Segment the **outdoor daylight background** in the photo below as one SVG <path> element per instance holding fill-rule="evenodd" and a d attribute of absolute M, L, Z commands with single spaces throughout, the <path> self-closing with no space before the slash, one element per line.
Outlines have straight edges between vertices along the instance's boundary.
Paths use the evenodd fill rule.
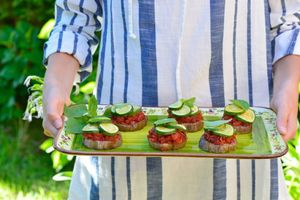
<path fill-rule="evenodd" d="M 45 68 L 42 64 L 43 50 L 43 45 L 47 38 L 55 22 L 53 18 L 54 8 L 54 0 L 12 0 L 10 1 L 2 1 L 0 5 L 0 109 L 0 199 L 53 199 L 58 200 L 67 198 L 70 177 L 74 161 L 74 157 L 65 155 L 53 150 L 52 145 L 52 140 L 44 136 L 42 128 L 42 121 L 33 117 L 31 122 L 23 120 L 25 111 L 27 119 L 30 119 L 32 115 L 39 115 L 40 111 L 43 80 L 37 77 L 33 77 L 28 88 L 23 84 L 27 76 L 34 75 L 44 77 Z M 282 158 L 287 186 L 292 199 L 296 200 L 300 199 L 300 138 L 298 131 L 296 139 L 289 142 L 289 152 L 286 156 Z M 79 93 L 76 95 L 72 94 L 72 101 L 78 103 L 86 102 L 95 85 L 94 79 L 96 74 L 94 72 L 85 82 L 81 83 Z M 28 97 L 30 100 L 27 107 L 27 101 Z"/>

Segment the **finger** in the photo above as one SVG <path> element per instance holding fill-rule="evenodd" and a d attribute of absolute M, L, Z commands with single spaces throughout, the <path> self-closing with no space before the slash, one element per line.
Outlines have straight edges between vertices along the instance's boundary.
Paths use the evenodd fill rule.
<path fill-rule="evenodd" d="M 47 136 L 51 137 L 55 137 L 57 135 L 58 131 L 59 130 L 55 128 L 49 121 L 45 120 L 43 122 L 44 134 Z"/>
<path fill-rule="evenodd" d="M 288 116 L 288 114 L 287 109 L 281 108 L 280 107 L 277 111 L 277 117 L 276 122 L 277 128 L 280 134 L 285 135 L 287 134 Z"/>
<path fill-rule="evenodd" d="M 297 131 L 297 115 L 296 113 L 292 113 L 289 115 L 287 127 L 287 131 L 285 135 L 283 135 L 283 139 L 286 141 L 290 140 L 290 139 L 294 138 Z"/>

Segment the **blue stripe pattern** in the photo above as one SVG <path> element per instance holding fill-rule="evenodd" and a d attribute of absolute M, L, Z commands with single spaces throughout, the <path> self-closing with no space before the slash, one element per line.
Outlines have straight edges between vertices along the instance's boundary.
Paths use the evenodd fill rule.
<path fill-rule="evenodd" d="M 103 84 L 104 65 L 105 59 L 106 49 L 107 31 L 107 25 L 108 21 L 107 20 L 108 16 L 107 7 L 107 3 L 105 2 L 103 3 L 104 11 L 104 15 L 103 13 L 104 21 L 104 27 L 102 31 L 102 46 L 100 56 L 100 76 L 98 81 L 97 90 L 97 98 L 100 102 L 100 104 L 102 100 L 101 99 Z"/>
<path fill-rule="evenodd" d="M 282 10 L 282 16 L 285 16 L 286 14 L 286 5 L 285 0 L 281 0 Z"/>
<path fill-rule="evenodd" d="M 76 54 L 77 50 L 78 36 L 79 35 L 75 33 L 75 35 L 74 33 L 75 37 L 73 47 L 72 55 Z"/>
<path fill-rule="evenodd" d="M 111 77 L 110 94 L 110 104 L 113 104 L 113 97 L 114 81 L 114 77 L 115 65 L 114 54 L 115 56 L 114 43 L 114 37 L 113 32 L 114 34 L 113 23 L 113 1 L 111 0 L 110 3 L 110 12 L 111 16 L 110 17 L 111 21 L 110 26 L 111 24 L 110 28 L 111 38 Z"/>
<path fill-rule="evenodd" d="M 95 15 L 94 13 L 94 17 L 97 24 L 98 21 L 100 23 L 98 24 L 95 25 L 99 27 L 100 26 L 101 26 L 100 22 L 99 21 L 98 19 L 97 21 L 97 16 L 101 16 L 102 18 L 103 15 L 102 6 L 100 2 L 101 1 L 96 1 L 97 9 Z"/>
<path fill-rule="evenodd" d="M 272 96 L 273 89 L 273 85 L 272 68 L 272 52 L 273 50 L 271 44 L 272 46 L 272 43 L 270 37 L 271 33 L 270 32 L 271 28 L 270 17 L 270 9 L 269 5 L 268 0 L 265 0 L 264 4 L 265 8 L 265 15 L 266 33 L 266 39 L 267 57 L 267 66 L 268 82 L 269 92 L 269 96 Z"/>
<path fill-rule="evenodd" d="M 212 107 L 224 106 L 225 102 L 224 95 L 224 90 L 223 67 L 223 41 L 224 21 L 224 17 L 225 1 L 213 0 L 210 4 L 210 13 L 214 13 L 211 16 L 211 60 L 209 72 L 209 81 L 210 89 L 212 100 Z"/>
<path fill-rule="evenodd" d="M 299 33 L 299 29 L 295 29 L 292 36 L 292 39 L 285 55 L 288 55 L 293 54 L 296 42 L 297 42 L 297 40 Z"/>
<path fill-rule="evenodd" d="M 144 0 L 139 2 L 139 25 L 140 41 L 142 73 L 142 106 L 158 106 L 157 81 L 157 71 L 156 48 L 156 43 L 155 20 L 155 0 Z"/>
<path fill-rule="evenodd" d="M 241 196 L 241 192 L 240 177 L 240 160 L 236 160 L 237 172 L 237 200 L 240 200 Z"/>
<path fill-rule="evenodd" d="M 81 13 L 84 13 L 86 16 L 86 22 L 85 26 L 87 26 L 89 23 L 89 19 L 90 21 L 89 17 L 90 16 L 83 11 L 83 6 L 84 0 L 80 0 L 79 8 Z"/>
<path fill-rule="evenodd" d="M 88 49 L 88 55 L 87 55 L 84 63 L 82 67 L 87 67 L 91 64 L 92 58 L 91 48 L 89 48 Z M 89 40 L 88 43 L 89 47 L 91 46 Z"/>
<path fill-rule="evenodd" d="M 213 199 L 220 200 L 225 200 L 227 195 L 226 190 L 226 178 L 227 174 L 226 169 L 226 160 L 224 159 L 214 159 L 213 162 Z"/>
<path fill-rule="evenodd" d="M 61 50 L 62 45 L 63 33 L 66 29 L 66 25 L 65 24 L 62 26 L 62 30 L 59 34 L 58 44 L 57 51 L 58 52 L 62 51 Z"/>
<path fill-rule="evenodd" d="M 237 14 L 238 10 L 237 12 L 238 6 L 238 0 L 236 0 L 235 5 L 234 18 L 234 22 L 233 39 L 233 64 L 234 80 L 234 99 L 237 99 L 237 80 L 236 63 L 236 35 L 237 19 Z"/>
<path fill-rule="evenodd" d="M 129 200 L 131 200 L 131 182 L 130 169 L 131 171 L 130 166 L 130 157 L 126 157 L 126 171 L 127 183 L 128 199 Z"/>
<path fill-rule="evenodd" d="M 123 101 L 126 102 L 127 102 L 127 98 L 128 84 L 128 68 L 127 51 L 127 28 L 126 24 L 125 11 L 124 0 L 122 0 L 121 5 L 122 14 L 122 18 L 124 34 L 124 58 L 125 74 L 124 90 L 123 97 Z"/>
<path fill-rule="evenodd" d="M 270 171 L 271 175 L 270 173 L 271 178 L 270 189 L 270 200 L 277 200 L 279 196 L 278 191 L 279 187 L 278 189 L 278 160 L 276 159 L 272 159 L 270 162 Z"/>
<path fill-rule="evenodd" d="M 62 18 L 62 14 L 64 11 L 61 7 L 57 6 L 56 7 L 56 20 L 55 25 L 59 24 L 59 22 L 60 22 Z"/>
<path fill-rule="evenodd" d="M 112 186 L 112 200 L 115 200 L 116 198 L 116 191 L 115 176 L 115 157 L 111 157 L 111 170 Z"/>
<path fill-rule="evenodd" d="M 252 200 L 255 200 L 255 194 L 256 196 L 255 189 L 256 182 L 255 177 L 256 173 L 255 166 L 255 160 L 251 160 L 251 164 L 252 178 Z"/>
<path fill-rule="evenodd" d="M 300 19 L 300 13 L 296 12 L 298 13 L 294 13 L 294 16 L 298 18 L 299 21 Z M 299 23 L 299 22 L 298 21 L 298 23 Z"/>
<path fill-rule="evenodd" d="M 73 25 L 75 20 L 77 17 L 77 13 L 75 13 L 72 18 L 70 22 L 70 25 Z"/>
<path fill-rule="evenodd" d="M 248 0 L 247 7 L 247 47 L 248 65 L 248 78 L 249 96 L 249 103 L 252 107 L 253 105 L 253 93 L 252 76 L 252 61 L 251 44 L 252 40 L 251 35 L 251 0 Z"/>
<path fill-rule="evenodd" d="M 148 157 L 146 158 L 147 172 L 147 200 L 162 200 L 162 162 L 161 158 L 157 157 Z"/>
<path fill-rule="evenodd" d="M 91 166 L 94 167 L 93 173 L 91 175 L 91 179 L 90 196 L 90 200 L 97 200 L 101 199 L 99 197 L 99 168 L 98 157 L 94 157 L 96 156 L 92 157 L 91 158 Z"/>
<path fill-rule="evenodd" d="M 63 2 L 65 10 L 67 11 L 71 11 L 70 10 L 68 6 L 68 0 L 64 0 Z"/>

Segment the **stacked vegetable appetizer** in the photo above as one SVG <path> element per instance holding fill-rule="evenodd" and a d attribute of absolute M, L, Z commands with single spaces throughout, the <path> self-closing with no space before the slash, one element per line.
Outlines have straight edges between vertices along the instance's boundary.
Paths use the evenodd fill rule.
<path fill-rule="evenodd" d="M 200 139 L 199 146 L 202 150 L 209 152 L 216 153 L 226 153 L 235 150 L 237 142 L 236 141 L 236 136 L 234 128 L 229 124 L 226 124 L 231 121 L 229 120 L 221 120 L 217 121 L 205 121 L 204 124 L 204 128 L 205 132 L 204 133 L 201 137 Z"/>
<path fill-rule="evenodd" d="M 250 108 L 249 103 L 243 100 L 231 100 L 232 103 L 228 105 L 224 108 L 224 112 L 223 119 L 226 120 L 230 119 L 232 120 L 228 123 L 230 124 L 235 128 L 236 132 L 240 134 L 244 134 L 251 133 L 252 131 L 252 124 L 254 123 L 255 119 L 255 115 L 254 111 Z"/>
<path fill-rule="evenodd" d="M 82 131 L 83 135 L 83 143 L 86 147 L 95 149 L 104 150 L 116 148 L 122 145 L 122 138 L 120 133 L 118 127 L 112 123 L 110 118 L 101 116 L 96 116 L 91 118 L 90 118 L 87 125 L 83 127 Z"/>
<path fill-rule="evenodd" d="M 168 118 L 158 120 L 153 123 L 154 126 L 148 132 L 147 138 L 149 143 L 152 148 L 162 151 L 168 151 L 175 150 L 185 147 L 187 140 L 186 132 L 193 132 L 201 130 L 204 124 L 204 132 L 199 141 L 199 148 L 205 151 L 215 153 L 226 153 L 235 150 L 237 144 L 236 135 L 239 133 L 250 133 L 252 130 L 252 125 L 255 120 L 255 112 L 250 108 L 249 103 L 243 100 L 231 100 L 231 104 L 227 105 L 224 110 L 223 120 L 213 121 L 203 121 L 203 117 L 201 112 L 198 107 L 194 105 L 195 97 L 188 99 L 182 99 L 168 106 Z M 127 103 L 120 103 L 108 106 L 104 113 L 97 113 L 98 104 L 94 95 L 88 102 L 88 106 L 84 105 L 75 105 L 65 110 L 68 117 L 67 124 L 67 131 L 73 133 L 82 134 L 83 138 L 83 144 L 88 148 L 100 150 L 107 150 L 116 148 L 122 146 L 122 137 L 120 131 L 124 131 L 133 132 L 144 128 L 147 124 L 148 119 L 140 107 Z"/>
<path fill-rule="evenodd" d="M 157 150 L 164 151 L 174 150 L 182 148 L 185 146 L 187 139 L 186 132 L 185 134 L 186 128 L 184 125 L 178 124 L 177 123 L 175 119 L 171 118 L 165 118 L 167 119 L 162 119 L 154 122 L 154 127 L 150 130 L 148 135 L 148 139 L 150 146 Z"/>
<path fill-rule="evenodd" d="M 142 107 L 132 105 L 128 103 L 118 103 L 120 104 L 115 104 L 110 107 L 111 116 L 112 118 L 112 122 L 117 126 L 118 126 L 120 131 L 136 131 L 142 129 L 147 123 L 147 118 L 143 112 L 141 108 Z"/>
<path fill-rule="evenodd" d="M 201 130 L 203 127 L 203 117 L 201 112 L 198 107 L 199 106 L 194 105 L 195 99 L 195 97 L 188 99 L 181 99 L 173 104 L 169 105 L 168 109 L 169 117 L 171 118 L 175 118 L 178 123 L 184 125 L 187 129 L 188 132 L 195 132 Z"/>

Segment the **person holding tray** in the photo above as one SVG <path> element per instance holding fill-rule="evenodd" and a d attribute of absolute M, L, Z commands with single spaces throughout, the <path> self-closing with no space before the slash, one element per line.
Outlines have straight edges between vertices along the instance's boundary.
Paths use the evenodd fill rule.
<path fill-rule="evenodd" d="M 46 70 L 43 101 L 44 111 L 44 119 L 43 124 L 46 135 L 54 137 L 63 124 L 63 107 L 70 102 L 69 97 L 73 82 L 82 81 L 92 70 L 92 57 L 99 40 L 96 32 L 101 30 L 101 40 L 96 92 L 99 104 L 112 104 L 118 102 L 127 102 L 143 106 L 166 106 L 181 98 L 197 97 L 196 104 L 205 107 L 225 106 L 232 99 L 243 99 L 249 101 L 251 106 L 259 106 L 272 107 L 277 113 L 277 128 L 286 141 L 294 137 L 297 126 L 298 85 L 300 74 L 299 8 L 300 2 L 296 0 L 257 0 L 253 1 L 195 0 L 123 0 L 119 1 L 107 0 L 56 0 L 56 24 L 44 49 Z M 280 159 L 245 160 L 227 159 L 148 157 L 83 157 L 77 156 L 69 194 L 69 199 L 181 199 L 288 199 Z"/>

